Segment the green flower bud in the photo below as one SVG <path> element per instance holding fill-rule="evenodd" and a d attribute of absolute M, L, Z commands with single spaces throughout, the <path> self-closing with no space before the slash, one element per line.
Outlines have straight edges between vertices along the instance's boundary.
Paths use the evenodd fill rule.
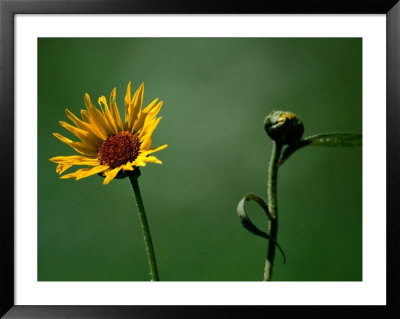
<path fill-rule="evenodd" d="M 279 143 L 284 144 L 291 144 L 295 142 L 300 140 L 304 132 L 304 128 L 303 124 L 299 118 L 294 114 L 290 112 L 274 111 L 264 119 L 264 127 L 267 133 L 271 139 Z"/>

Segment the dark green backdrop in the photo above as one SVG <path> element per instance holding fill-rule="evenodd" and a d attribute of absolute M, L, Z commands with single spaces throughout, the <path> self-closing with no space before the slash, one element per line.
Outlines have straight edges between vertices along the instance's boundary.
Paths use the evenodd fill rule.
<path fill-rule="evenodd" d="M 362 131 L 362 39 L 153 39 L 39 39 L 38 71 L 39 77 L 38 124 L 38 279 L 42 281 L 147 281 L 149 272 L 143 240 L 132 191 L 128 179 L 116 180 L 104 187 L 101 178 L 96 176 L 81 180 L 60 180 L 49 158 L 61 155 L 73 155 L 74 151 L 52 136 L 53 131 L 73 137 L 57 123 L 67 119 L 64 112 L 66 106 L 77 115 L 84 106 L 83 95 L 87 91 L 95 102 L 100 95 L 109 95 L 113 87 L 117 87 L 117 102 L 122 112 L 127 83 L 131 80 L 135 88 L 144 80 L 146 104 L 158 97 L 163 100 L 162 120 L 154 135 L 153 145 L 169 144 L 168 148 L 158 153 L 163 165 L 151 164 L 142 169 L 140 183 L 154 242 L 161 280 L 176 281 L 254 281 L 262 279 L 267 242 L 243 229 L 236 214 L 237 203 L 248 191 L 266 197 L 267 166 L 272 144 L 263 129 L 263 118 L 274 109 L 293 111 L 304 121 L 306 136 L 321 132 Z M 308 147 L 294 154 L 279 170 L 278 195 L 280 222 L 278 241 L 287 254 L 287 263 L 283 266 L 281 256 L 277 254 L 273 281 L 347 281 L 362 280 L 362 148 L 319 148 Z M 249 203 L 249 215 L 265 229 L 266 221 L 258 207 Z"/>

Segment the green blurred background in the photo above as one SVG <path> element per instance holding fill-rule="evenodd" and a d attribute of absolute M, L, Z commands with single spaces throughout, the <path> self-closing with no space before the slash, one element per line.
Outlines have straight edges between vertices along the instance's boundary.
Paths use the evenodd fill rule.
<path fill-rule="evenodd" d="M 263 118 L 274 109 L 294 111 L 304 122 L 306 136 L 321 132 L 344 131 L 362 132 L 362 40 L 349 38 L 336 39 L 220 38 L 62 39 L 40 38 L 38 42 L 38 73 L 39 79 L 38 122 L 38 281 L 149 281 L 149 268 L 132 190 L 128 179 L 116 180 L 104 187 L 101 177 L 95 176 L 81 180 L 60 180 L 55 171 L 56 165 L 48 160 L 54 156 L 75 154 L 73 150 L 56 139 L 53 132 L 73 137 L 57 123 L 61 120 L 68 121 L 64 112 L 67 107 L 77 115 L 84 106 L 83 95 L 87 91 L 95 102 L 100 95 L 108 96 L 113 88 L 117 86 L 117 102 L 122 112 L 127 83 L 131 80 L 135 89 L 145 81 L 145 105 L 157 97 L 163 100 L 162 120 L 154 135 L 153 146 L 169 144 L 168 148 L 156 154 L 165 164 L 150 164 L 141 170 L 142 176 L 139 181 L 153 238 L 161 281 L 262 281 L 267 241 L 251 234 L 242 227 L 236 214 L 236 206 L 245 193 L 252 192 L 266 198 L 267 168 L 272 144 L 263 129 Z M 288 256 L 284 266 L 277 251 L 273 281 L 362 281 L 362 148 L 308 148 L 296 152 L 280 169 L 278 182 L 279 226 L 278 240 Z M 266 220 L 257 204 L 248 203 L 248 214 L 260 228 L 266 229 Z"/>

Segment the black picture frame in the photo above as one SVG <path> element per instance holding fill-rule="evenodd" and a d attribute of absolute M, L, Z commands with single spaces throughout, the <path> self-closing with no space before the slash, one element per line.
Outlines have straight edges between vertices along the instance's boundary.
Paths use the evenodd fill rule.
<path fill-rule="evenodd" d="M 306 318 L 316 317 L 351 318 L 358 316 L 377 318 L 400 318 L 399 295 L 399 254 L 396 247 L 399 242 L 399 222 L 398 214 L 400 206 L 397 195 L 399 177 L 400 149 L 397 137 L 400 133 L 400 4 L 398 0 L 290 0 L 257 2 L 247 1 L 239 3 L 216 1 L 146 0 L 54 0 L 50 1 L 28 0 L 0 0 L 0 151 L 1 182 L 0 239 L 1 246 L 0 275 L 0 314 L 6 318 L 203 318 L 209 316 L 221 318 L 230 317 L 245 317 L 255 315 Z M 218 306 L 35 306 L 18 306 L 14 304 L 14 145 L 14 21 L 16 14 L 45 14 L 142 14 L 146 13 L 159 14 L 245 14 L 276 14 L 280 13 L 291 14 L 311 13 L 320 14 L 385 14 L 387 25 L 387 45 L 387 104 L 386 113 L 387 137 L 386 141 L 387 151 L 386 155 L 387 201 L 386 205 L 387 229 L 387 306 Z M 383 208 L 377 215 L 386 213 Z M 377 116 L 381 112 L 377 108 Z"/>

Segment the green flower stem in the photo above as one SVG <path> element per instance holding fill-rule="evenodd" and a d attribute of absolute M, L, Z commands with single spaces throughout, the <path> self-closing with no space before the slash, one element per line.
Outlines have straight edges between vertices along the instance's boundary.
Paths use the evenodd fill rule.
<path fill-rule="evenodd" d="M 269 223 L 269 234 L 271 238 L 277 241 L 278 220 L 277 201 L 277 185 L 278 163 L 279 159 L 282 149 L 282 144 L 277 142 L 273 141 L 273 147 L 270 161 L 269 166 L 269 172 L 267 189 L 268 191 L 268 206 L 269 212 L 271 217 Z M 276 244 L 270 240 L 268 245 L 268 249 L 264 272 L 264 281 L 270 281 L 271 279 L 276 247 Z"/>
<path fill-rule="evenodd" d="M 142 228 L 148 259 L 150 267 L 152 281 L 159 281 L 159 277 L 157 267 L 155 255 L 153 246 L 149 227 L 140 191 L 138 181 L 138 174 L 128 174 L 135 195 L 137 207 Z"/>

